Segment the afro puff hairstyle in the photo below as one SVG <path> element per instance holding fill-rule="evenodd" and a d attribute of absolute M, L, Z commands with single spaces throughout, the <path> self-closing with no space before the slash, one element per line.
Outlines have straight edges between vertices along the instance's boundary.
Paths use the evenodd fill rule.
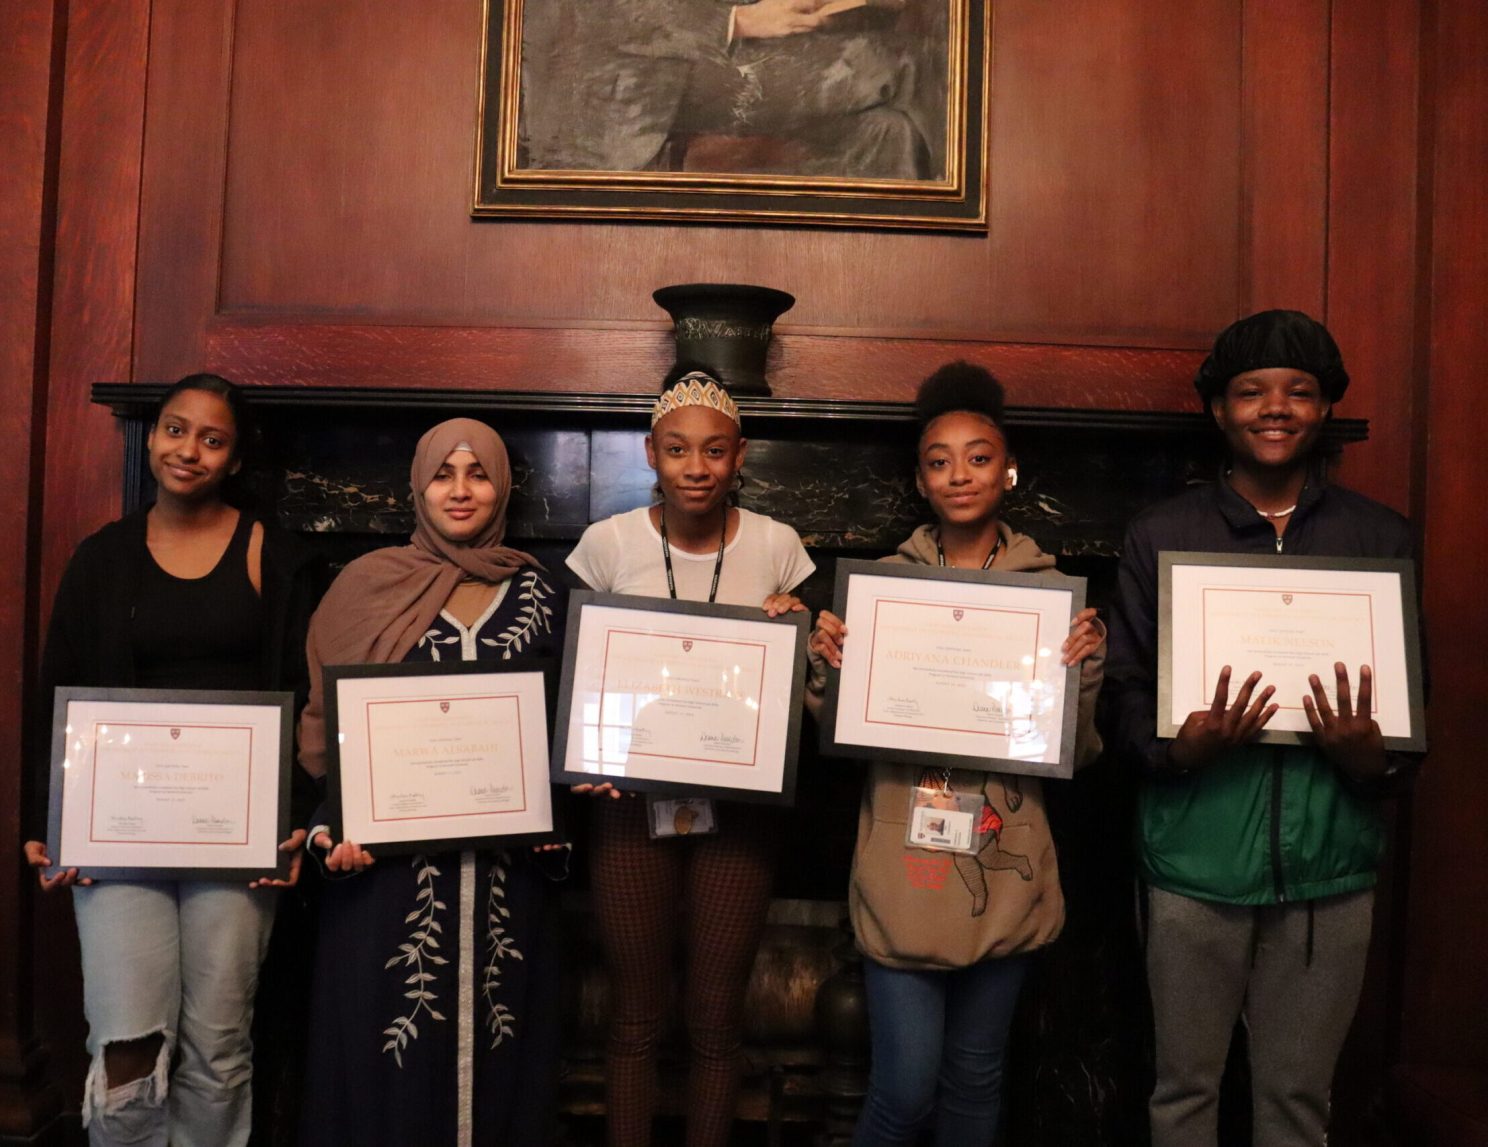
<path fill-rule="evenodd" d="M 940 367 L 921 383 L 915 398 L 915 414 L 922 434 L 933 420 L 946 413 L 967 412 L 983 416 L 1004 432 L 1005 393 L 1001 384 L 987 369 L 962 361 L 955 361 Z"/>

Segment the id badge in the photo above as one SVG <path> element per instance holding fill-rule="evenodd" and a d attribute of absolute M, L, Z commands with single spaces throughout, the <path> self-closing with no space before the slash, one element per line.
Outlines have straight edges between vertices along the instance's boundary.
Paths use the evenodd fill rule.
<path fill-rule="evenodd" d="M 911 788 L 906 840 L 907 847 L 973 855 L 978 851 L 978 824 L 983 798 L 980 791 L 960 793 L 942 787 L 920 785 Z"/>
<path fill-rule="evenodd" d="M 712 800 L 704 798 L 662 798 L 647 794 L 647 829 L 651 839 L 707 835 L 717 833 L 716 809 Z"/>

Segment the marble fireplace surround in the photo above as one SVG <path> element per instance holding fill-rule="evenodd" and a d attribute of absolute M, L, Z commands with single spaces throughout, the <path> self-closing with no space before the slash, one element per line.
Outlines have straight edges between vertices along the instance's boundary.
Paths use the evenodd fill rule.
<path fill-rule="evenodd" d="M 285 527 L 322 538 L 318 543 L 337 562 L 409 534 L 413 520 L 406 487 L 409 461 L 420 433 L 439 420 L 460 415 L 484 419 L 502 433 L 511 454 L 515 478 L 507 538 L 560 560 L 588 523 L 647 502 L 653 482 L 642 447 L 653 395 L 583 395 L 536 392 L 361 388 L 247 387 L 264 436 L 251 488 Z M 793 524 L 814 554 L 888 554 L 928 513 L 913 489 L 913 416 L 911 404 L 745 397 L 738 400 L 750 446 L 741 504 Z M 1014 407 L 1006 420 L 1021 479 L 1008 498 L 1004 516 L 1048 550 L 1093 571 L 1117 556 L 1127 520 L 1144 506 L 1193 482 L 1211 479 L 1218 464 L 1218 438 L 1205 414 Z M 148 418 L 166 387 L 160 384 L 99 383 L 93 387 L 92 401 L 109 407 L 126 422 L 124 509 L 133 509 L 153 496 L 143 451 Z M 1366 420 L 1335 419 L 1326 430 L 1334 447 L 1366 438 Z"/>

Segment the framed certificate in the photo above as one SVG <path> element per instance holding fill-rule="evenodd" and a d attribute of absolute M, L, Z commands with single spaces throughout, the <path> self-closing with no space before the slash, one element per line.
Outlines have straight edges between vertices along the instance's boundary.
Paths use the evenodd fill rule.
<path fill-rule="evenodd" d="M 1261 670 L 1263 684 L 1277 687 L 1272 702 L 1280 706 L 1258 738 L 1263 744 L 1309 744 L 1313 736 L 1301 700 L 1312 693 L 1308 677 L 1316 673 L 1331 704 L 1336 706 L 1334 663 L 1343 661 L 1356 699 L 1361 665 L 1372 666 L 1372 711 L 1389 750 L 1425 751 L 1424 706 L 1414 568 L 1410 560 L 1288 557 L 1281 555 L 1169 552 L 1159 553 L 1159 628 L 1158 735 L 1173 738 L 1190 712 L 1210 707 L 1221 668 L 1231 666 L 1231 696 L 1249 674 Z"/>
<path fill-rule="evenodd" d="M 380 854 L 467 848 L 500 837 L 502 844 L 542 843 L 556 839 L 548 767 L 547 675 L 542 668 L 504 671 L 487 662 L 441 662 L 424 664 L 327 666 L 324 671 L 331 826 L 335 840 L 353 840 Z"/>
<path fill-rule="evenodd" d="M 1073 771 L 1079 668 L 1063 666 L 1060 652 L 1074 615 L 1084 606 L 1085 580 L 1056 574 L 1008 573 L 856 560 L 838 560 L 833 609 L 849 628 L 841 671 L 830 672 L 821 723 L 822 751 L 827 754 L 1067 778 Z"/>
<path fill-rule="evenodd" d="M 290 834 L 289 795 L 293 709 L 291 693 L 60 687 L 55 691 L 48 836 L 49 855 L 59 868 L 78 868 L 81 876 L 109 879 L 184 879 L 249 880 L 288 874 L 289 856 L 277 848 Z"/>
<path fill-rule="evenodd" d="M 553 778 L 566 784 L 612 782 L 617 788 L 782 804 L 793 802 L 809 617 L 804 611 L 770 619 L 758 608 L 577 591 L 571 594 L 554 748 Z"/>

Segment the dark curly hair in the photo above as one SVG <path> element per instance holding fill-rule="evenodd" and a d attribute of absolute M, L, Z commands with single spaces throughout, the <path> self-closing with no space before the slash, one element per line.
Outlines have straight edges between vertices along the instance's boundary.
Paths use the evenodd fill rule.
<path fill-rule="evenodd" d="M 1005 396 L 1003 387 L 993 374 L 982 367 L 959 360 L 941 366 L 921 383 L 915 397 L 915 412 L 921 435 L 935 418 L 950 412 L 968 412 L 986 417 L 1006 436 L 1005 421 Z"/>

